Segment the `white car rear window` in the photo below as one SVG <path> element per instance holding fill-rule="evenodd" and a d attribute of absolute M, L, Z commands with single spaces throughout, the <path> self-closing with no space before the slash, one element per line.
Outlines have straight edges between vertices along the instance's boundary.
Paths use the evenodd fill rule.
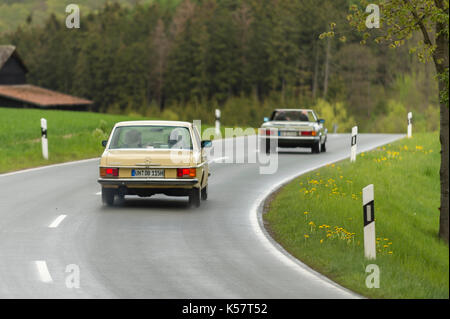
<path fill-rule="evenodd" d="M 177 149 L 192 150 L 192 142 L 190 132 L 187 127 L 167 126 L 153 126 L 148 125 L 144 126 L 128 126 L 116 127 L 113 134 L 109 148 L 112 149 L 162 149 Z"/>
<path fill-rule="evenodd" d="M 290 110 L 283 111 L 279 110 L 281 111 L 275 111 L 273 115 L 271 120 L 274 121 L 296 121 L 313 122 L 317 121 L 315 115 L 312 111 L 304 110 L 296 110 L 288 111 Z"/>

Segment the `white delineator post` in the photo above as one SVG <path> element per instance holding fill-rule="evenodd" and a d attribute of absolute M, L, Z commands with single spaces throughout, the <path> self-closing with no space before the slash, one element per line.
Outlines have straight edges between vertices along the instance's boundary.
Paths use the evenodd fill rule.
<path fill-rule="evenodd" d="M 407 117 L 408 121 L 407 134 L 408 138 L 411 138 L 412 136 L 412 112 L 409 112 Z"/>
<path fill-rule="evenodd" d="M 216 135 L 220 135 L 220 123 L 221 111 L 218 109 L 216 109 L 215 112 L 215 131 Z"/>
<path fill-rule="evenodd" d="M 357 140 L 358 127 L 356 126 L 355 125 L 352 129 L 351 142 L 351 159 L 350 157 L 351 162 L 354 162 L 356 160 L 357 144 L 356 146 Z"/>
<path fill-rule="evenodd" d="M 365 257 L 368 259 L 375 259 L 376 257 L 375 227 L 374 206 L 374 186 L 375 185 L 371 184 L 362 189 L 362 193 L 364 221 L 364 247 Z"/>
<path fill-rule="evenodd" d="M 48 159 L 48 148 L 47 129 L 47 121 L 45 118 L 41 118 L 41 131 L 42 149 L 43 158 Z"/>

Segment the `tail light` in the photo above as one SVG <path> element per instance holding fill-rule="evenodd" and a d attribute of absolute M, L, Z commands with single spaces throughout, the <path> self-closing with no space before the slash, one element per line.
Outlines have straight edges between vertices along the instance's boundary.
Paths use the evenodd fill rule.
<path fill-rule="evenodd" d="M 271 134 L 271 130 L 270 129 L 266 129 L 265 131 L 265 135 L 268 136 L 272 135 Z"/>
<path fill-rule="evenodd" d="M 196 175 L 196 168 L 178 168 L 177 171 L 177 176 L 178 178 L 189 177 L 195 177 Z"/>
<path fill-rule="evenodd" d="M 316 134 L 316 131 L 302 131 L 301 134 L 303 136 L 316 136 L 317 132 Z"/>
<path fill-rule="evenodd" d="M 100 170 L 100 176 L 103 177 L 118 177 L 119 175 L 119 168 L 109 168 L 101 167 Z"/>

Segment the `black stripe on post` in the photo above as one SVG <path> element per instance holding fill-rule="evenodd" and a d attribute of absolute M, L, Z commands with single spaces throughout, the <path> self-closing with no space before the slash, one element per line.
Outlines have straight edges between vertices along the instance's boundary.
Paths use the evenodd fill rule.
<path fill-rule="evenodd" d="M 374 222 L 374 201 L 372 200 L 363 206 L 363 210 L 364 214 L 363 218 L 364 220 L 364 226 L 366 226 L 371 223 Z"/>
<path fill-rule="evenodd" d="M 352 136 L 351 141 L 351 146 L 352 146 L 356 145 L 357 135 L 353 135 L 355 136 Z"/>
<path fill-rule="evenodd" d="M 41 133 L 42 137 L 48 138 L 47 137 L 47 129 L 45 129 L 41 128 Z"/>

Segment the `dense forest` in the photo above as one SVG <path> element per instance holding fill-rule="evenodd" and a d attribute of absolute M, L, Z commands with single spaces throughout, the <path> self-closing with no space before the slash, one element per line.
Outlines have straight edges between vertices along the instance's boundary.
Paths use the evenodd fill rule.
<path fill-rule="evenodd" d="M 30 83 L 95 100 L 95 111 L 160 116 L 170 119 L 190 120 L 197 118 L 212 123 L 215 108 L 221 108 L 224 124 L 258 127 L 263 117 L 268 115 L 274 107 L 312 107 L 325 119 L 330 131 L 336 123 L 338 132 L 347 132 L 353 124 L 358 124 L 361 132 L 403 132 L 406 128 L 406 115 L 409 110 L 414 112 L 415 130 L 436 130 L 440 122 L 434 69 L 431 64 L 420 64 L 409 52 L 408 43 L 394 50 L 374 43 L 361 44 L 361 37 L 349 26 L 336 38 L 319 39 L 319 35 L 328 29 L 331 21 L 345 27 L 350 0 L 185 0 L 181 1 L 134 1 L 138 4 L 107 3 L 93 11 L 81 9 L 81 29 L 66 29 L 64 7 L 37 25 L 30 17 L 14 31 L 1 33 L 0 44 L 15 44 L 29 69 L 28 79 Z M 412 43 L 421 39 L 413 36 Z"/>

